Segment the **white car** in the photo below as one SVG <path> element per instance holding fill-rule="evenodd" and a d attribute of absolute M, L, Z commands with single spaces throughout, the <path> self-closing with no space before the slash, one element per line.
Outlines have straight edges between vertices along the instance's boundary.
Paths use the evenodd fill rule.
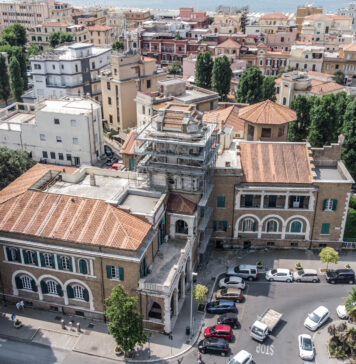
<path fill-rule="evenodd" d="M 298 335 L 299 353 L 301 359 L 306 360 L 313 360 L 314 358 L 314 347 L 311 336 L 306 334 Z"/>
<path fill-rule="evenodd" d="M 346 306 L 344 305 L 341 305 L 337 306 L 336 310 L 337 314 L 340 319 L 348 319 L 348 314 L 346 310 Z"/>
<path fill-rule="evenodd" d="M 245 289 L 246 285 L 245 281 L 242 278 L 233 276 L 229 276 L 229 277 L 222 278 L 219 282 L 219 288 L 236 288 Z"/>
<path fill-rule="evenodd" d="M 252 355 L 248 352 L 244 350 L 242 350 L 234 356 L 229 362 L 228 364 L 250 364 L 254 363 L 254 360 Z"/>
<path fill-rule="evenodd" d="M 287 269 L 277 268 L 279 269 L 274 269 L 267 271 L 265 276 L 266 280 L 271 281 L 293 282 L 293 276 L 290 271 L 291 270 Z"/>
<path fill-rule="evenodd" d="M 308 328 L 308 329 L 312 331 L 316 331 L 321 325 L 327 321 L 330 315 L 329 311 L 326 307 L 322 306 L 317 307 L 312 313 L 309 313 L 304 323 L 304 326 Z"/>

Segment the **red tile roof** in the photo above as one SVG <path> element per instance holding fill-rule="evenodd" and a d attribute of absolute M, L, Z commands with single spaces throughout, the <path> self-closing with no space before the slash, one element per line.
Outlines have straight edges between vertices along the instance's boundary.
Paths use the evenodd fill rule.
<path fill-rule="evenodd" d="M 222 43 L 217 45 L 216 48 L 241 48 L 241 45 L 237 42 L 231 39 L 227 39 L 226 41 L 222 42 Z"/>
<path fill-rule="evenodd" d="M 322 95 L 335 92 L 344 90 L 345 88 L 344 86 L 332 81 L 328 82 L 315 80 L 311 80 L 311 85 L 308 89 L 309 92 L 314 94 L 317 95 Z"/>
<path fill-rule="evenodd" d="M 209 123 L 217 123 L 220 130 L 224 126 L 228 126 L 232 127 L 234 131 L 244 131 L 244 122 L 239 116 L 239 109 L 236 105 L 232 105 L 222 109 L 218 109 L 211 111 L 205 113 L 203 117 L 203 121 Z"/>
<path fill-rule="evenodd" d="M 186 198 L 181 195 L 173 193 L 170 193 L 167 203 L 167 210 L 173 212 L 181 213 L 186 214 L 193 214 L 195 210 L 197 205 L 192 201 Z"/>
<path fill-rule="evenodd" d="M 113 29 L 114 28 L 105 25 L 101 25 L 98 24 L 91 26 L 86 26 L 86 28 L 90 31 L 109 31 Z"/>
<path fill-rule="evenodd" d="M 260 183 L 302 183 L 306 184 L 312 182 L 311 171 L 309 163 L 307 146 L 305 144 L 291 143 L 248 143 L 240 142 L 241 158 L 241 164 L 244 175 L 243 182 Z"/>
<path fill-rule="evenodd" d="M 275 125 L 288 123 L 296 120 L 297 118 L 295 111 L 292 110 L 287 107 L 280 105 L 269 100 L 267 100 L 262 102 L 250 105 L 241 109 L 239 113 L 240 118 L 253 123 L 260 124 L 268 124 Z"/>
<path fill-rule="evenodd" d="M 264 14 L 259 18 L 262 20 L 287 20 L 287 16 L 280 12 L 275 12 L 273 13 Z"/>
<path fill-rule="evenodd" d="M 137 146 L 141 145 L 141 142 L 135 140 L 138 134 L 136 131 L 131 131 L 126 138 L 124 143 L 120 151 L 121 154 L 134 155 L 135 153 L 135 146 Z"/>

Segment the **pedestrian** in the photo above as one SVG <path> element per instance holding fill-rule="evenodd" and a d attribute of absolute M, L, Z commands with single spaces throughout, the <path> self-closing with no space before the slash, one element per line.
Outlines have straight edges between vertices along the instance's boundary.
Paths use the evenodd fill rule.
<path fill-rule="evenodd" d="M 20 311 L 21 306 L 20 302 L 17 302 L 16 305 L 17 310 Z"/>
<path fill-rule="evenodd" d="M 24 309 L 24 305 L 25 307 L 24 302 L 22 299 L 20 302 L 20 307 L 23 311 Z"/>
<path fill-rule="evenodd" d="M 16 315 L 14 312 L 11 316 L 11 320 L 14 321 L 16 317 Z"/>

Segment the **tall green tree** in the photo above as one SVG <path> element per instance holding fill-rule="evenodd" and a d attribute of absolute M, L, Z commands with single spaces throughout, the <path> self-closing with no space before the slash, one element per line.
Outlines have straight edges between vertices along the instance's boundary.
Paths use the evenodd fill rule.
<path fill-rule="evenodd" d="M 343 133 L 344 137 L 344 143 L 342 147 L 342 157 L 349 171 L 354 178 L 356 178 L 356 97 L 353 101 L 348 104 L 344 117 Z"/>
<path fill-rule="evenodd" d="M 113 289 L 110 296 L 105 301 L 105 314 L 110 321 L 108 325 L 109 332 L 114 338 L 119 349 L 124 352 L 126 356 L 135 349 L 136 345 L 142 345 L 147 342 L 148 335 L 145 332 L 142 325 L 143 315 L 137 312 L 138 308 L 137 306 L 138 298 L 129 296 L 122 286 L 119 285 Z"/>
<path fill-rule="evenodd" d="M 23 89 L 27 91 L 28 85 L 27 66 L 27 62 L 26 55 L 23 49 L 19 47 L 15 47 L 13 52 L 13 56 L 15 56 L 19 63 L 20 67 L 21 76 L 23 81 Z"/>
<path fill-rule="evenodd" d="M 334 95 L 336 111 L 337 123 L 337 132 L 338 134 L 342 133 L 343 126 L 344 120 L 344 115 L 346 111 L 347 105 L 353 100 L 346 94 L 347 93 L 343 91 Z"/>
<path fill-rule="evenodd" d="M 211 87 L 213 64 L 214 63 L 210 53 L 209 52 L 205 52 L 203 53 L 199 53 L 195 64 L 195 84 L 199 87 L 210 89 Z"/>
<path fill-rule="evenodd" d="M 115 41 L 112 45 L 112 49 L 114 50 L 121 51 L 119 50 L 124 50 L 124 43 L 120 41 Z"/>
<path fill-rule="evenodd" d="M 220 96 L 222 101 L 226 99 L 231 87 L 232 72 L 229 59 L 224 54 L 224 56 L 216 58 L 214 62 L 212 73 L 212 89 L 217 92 Z"/>
<path fill-rule="evenodd" d="M 174 61 L 174 62 L 170 64 L 167 68 L 167 70 L 169 74 L 178 75 L 182 73 L 182 67 L 179 61 Z"/>
<path fill-rule="evenodd" d="M 32 56 L 40 54 L 41 52 L 40 48 L 35 44 L 32 44 L 28 45 L 26 49 L 27 57 L 30 58 Z"/>
<path fill-rule="evenodd" d="M 330 247 L 324 247 L 319 254 L 320 259 L 322 263 L 327 263 L 326 269 L 328 269 L 328 264 L 330 263 L 337 264 L 339 259 L 339 255 L 337 251 L 334 248 Z"/>
<path fill-rule="evenodd" d="M 27 41 L 26 34 L 26 29 L 21 25 L 16 23 L 9 26 L 5 27 L 1 33 L 0 38 L 5 41 L 5 42 L 11 46 L 16 46 L 23 47 L 25 46 Z"/>
<path fill-rule="evenodd" d="M 305 141 L 308 135 L 309 128 L 310 124 L 310 109 L 313 103 L 315 98 L 308 98 L 303 95 L 299 95 L 294 99 L 292 100 L 291 107 L 297 114 L 297 120 L 289 124 L 288 129 L 288 141 L 295 142 Z"/>
<path fill-rule="evenodd" d="M 5 187 L 10 183 L 17 178 L 34 165 L 37 163 L 31 159 L 26 151 L 20 150 L 12 150 L 5 147 L 0 147 L 0 190 Z"/>
<path fill-rule="evenodd" d="M 334 78 L 335 82 L 341 85 L 344 85 L 345 83 L 345 75 L 343 71 L 339 70 L 334 73 Z"/>
<path fill-rule="evenodd" d="M 249 67 L 244 71 L 240 77 L 237 91 L 235 95 L 237 102 L 244 103 L 252 104 L 257 103 L 263 100 L 263 88 L 262 88 L 264 77 L 261 71 L 257 67 L 253 66 L 254 67 Z"/>
<path fill-rule="evenodd" d="M 57 32 L 53 32 L 49 35 L 49 39 L 50 47 L 54 48 L 61 44 L 73 42 L 73 35 L 70 33 L 65 32 L 61 31 L 55 31 Z"/>
<path fill-rule="evenodd" d="M 8 73 L 6 63 L 5 57 L 1 54 L 0 55 L 0 76 L 1 74 L 0 81 L 0 99 L 4 100 L 6 105 L 7 105 L 7 101 L 10 95 L 10 86 Z"/>
<path fill-rule="evenodd" d="M 22 101 L 21 97 L 24 90 L 24 84 L 23 80 L 21 76 L 21 70 L 20 65 L 18 61 L 15 56 L 12 56 L 10 60 L 9 66 L 10 78 L 10 85 L 11 91 L 15 101 L 21 102 Z"/>
<path fill-rule="evenodd" d="M 263 95 L 263 99 L 266 100 L 268 99 L 274 102 L 276 101 L 276 89 L 275 78 L 271 76 L 265 76 L 263 80 L 262 87 Z"/>

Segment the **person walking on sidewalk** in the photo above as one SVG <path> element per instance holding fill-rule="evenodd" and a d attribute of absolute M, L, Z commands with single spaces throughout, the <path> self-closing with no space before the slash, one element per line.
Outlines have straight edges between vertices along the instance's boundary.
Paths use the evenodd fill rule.
<path fill-rule="evenodd" d="M 24 305 L 25 307 L 24 302 L 22 299 L 20 302 L 20 309 L 24 311 Z"/>
<path fill-rule="evenodd" d="M 17 302 L 16 305 L 17 310 L 20 311 L 21 305 L 21 303 L 19 302 Z"/>

